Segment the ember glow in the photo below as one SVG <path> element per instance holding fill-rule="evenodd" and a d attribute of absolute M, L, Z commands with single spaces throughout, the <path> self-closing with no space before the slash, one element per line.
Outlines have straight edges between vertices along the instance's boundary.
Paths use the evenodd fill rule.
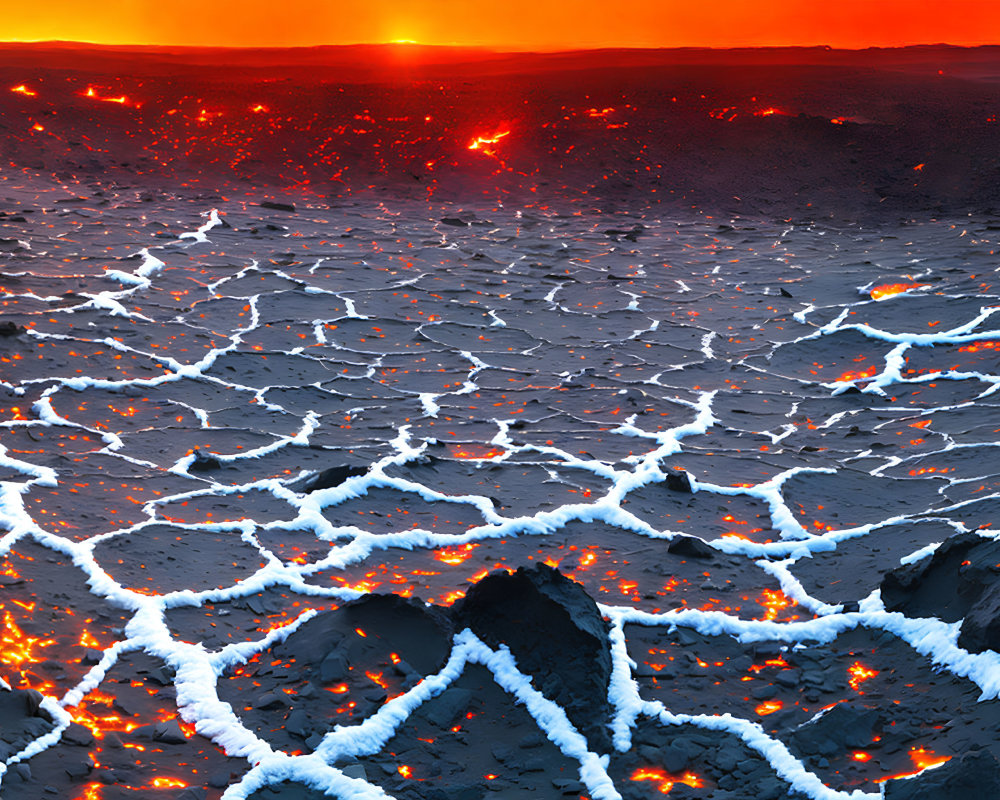
<path fill-rule="evenodd" d="M 760 716 L 766 716 L 781 710 L 784 707 L 782 701 L 778 700 L 768 700 L 758 704 L 755 708 L 755 713 Z"/>
<path fill-rule="evenodd" d="M 650 781 L 655 783 L 658 791 L 663 794 L 668 794 L 676 784 L 680 784 L 695 788 L 700 788 L 704 786 L 704 782 L 697 774 L 687 772 L 676 776 L 661 769 L 649 768 L 640 768 L 631 773 L 630 780 L 635 781 Z"/>
<path fill-rule="evenodd" d="M 503 449 L 486 445 L 473 444 L 460 445 L 454 444 L 449 445 L 450 454 L 455 458 L 463 459 L 476 460 L 482 459 L 487 460 L 496 458 L 507 452 Z"/>
<path fill-rule="evenodd" d="M 929 284 L 923 283 L 912 282 L 910 283 L 901 283 L 883 284 L 875 287 L 870 290 L 870 295 L 873 300 L 880 300 L 927 286 Z"/>
<path fill-rule="evenodd" d="M 127 97 L 123 95 L 119 96 L 107 96 L 100 93 L 92 86 L 88 86 L 86 90 L 81 94 L 85 97 L 104 102 L 112 103 L 120 105 L 125 105 L 129 102 Z"/>
<path fill-rule="evenodd" d="M 497 145 L 512 133 L 509 129 L 502 129 L 490 134 L 482 134 L 473 138 L 467 146 L 469 150 L 481 152 L 485 155 L 495 158 L 499 158 Z"/>
<path fill-rule="evenodd" d="M 860 688 L 863 683 L 878 675 L 879 671 L 865 666 L 860 662 L 855 662 L 849 666 L 847 671 L 849 676 L 848 682 L 852 690 L 863 694 Z"/>
<path fill-rule="evenodd" d="M 902 772 L 886 777 L 877 779 L 876 783 L 883 783 L 887 781 L 902 778 L 907 778 L 919 774 L 925 770 L 942 765 L 950 760 L 952 756 L 944 755 L 938 755 L 932 750 L 927 749 L 923 747 L 915 747 L 910 749 L 909 756 L 914 766 L 913 770 Z"/>

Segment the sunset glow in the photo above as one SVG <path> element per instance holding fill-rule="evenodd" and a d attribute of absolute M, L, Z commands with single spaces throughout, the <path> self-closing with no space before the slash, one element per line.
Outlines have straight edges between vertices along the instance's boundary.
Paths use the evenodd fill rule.
<path fill-rule="evenodd" d="M 611 14 L 602 0 L 585 0 L 571 5 L 549 1 L 512 0 L 500 8 L 487 4 L 469 4 L 451 0 L 387 0 L 376 4 L 354 0 L 332 3 L 321 0 L 287 0 L 278 16 L 265 0 L 226 0 L 208 5 L 190 0 L 177 0 L 166 14 L 163 4 L 145 0 L 124 3 L 113 0 L 94 0 L 84 14 L 72 0 L 53 0 L 22 9 L 5 20 L 4 39 L 21 41 L 70 40 L 112 44 L 251 46 L 299 46 L 369 42 L 477 46 L 521 50 L 544 50 L 617 46 L 634 47 L 825 45 L 848 48 L 944 42 L 967 45 L 991 43 L 1000 25 L 1000 6 L 988 0 L 955 0 L 945 6 L 925 0 L 845 0 L 837 4 L 787 0 L 758 5 L 737 0 L 720 0 L 707 4 L 622 0 Z"/>

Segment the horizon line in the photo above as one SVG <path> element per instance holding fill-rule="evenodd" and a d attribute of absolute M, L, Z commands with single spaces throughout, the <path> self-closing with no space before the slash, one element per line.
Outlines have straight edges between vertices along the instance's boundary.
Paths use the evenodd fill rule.
<path fill-rule="evenodd" d="M 179 43 L 143 43 L 137 42 L 115 43 L 67 39 L 0 39 L 0 45 L 76 45 L 103 48 L 148 48 L 202 50 L 303 50 L 323 48 L 377 47 L 462 49 L 473 51 L 484 51 L 502 54 L 546 54 L 610 50 L 655 51 L 678 51 L 701 50 L 715 51 L 801 49 L 855 52 L 870 50 L 901 50 L 919 48 L 945 47 L 960 49 L 972 49 L 1000 47 L 1000 43 L 956 44 L 949 42 L 914 42 L 905 44 L 885 45 L 874 44 L 856 47 L 835 46 L 824 43 L 802 44 L 716 45 L 683 45 L 657 46 L 618 44 L 590 46 L 539 48 L 520 48 L 515 45 L 497 45 L 425 42 L 412 40 L 362 41 L 355 42 L 276 45 L 183 44 Z"/>

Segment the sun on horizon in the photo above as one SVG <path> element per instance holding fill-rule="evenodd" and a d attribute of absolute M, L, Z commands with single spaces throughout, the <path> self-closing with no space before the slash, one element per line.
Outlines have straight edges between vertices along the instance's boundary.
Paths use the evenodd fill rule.
<path fill-rule="evenodd" d="M 220 0 L 208 6 L 198 0 L 174 0 L 166 14 L 162 3 L 151 0 L 93 0 L 83 12 L 76 0 L 51 0 L 21 9 L 4 19 L 4 41 L 76 41 L 96 44 L 243 47 L 285 47 L 368 43 L 463 46 L 506 50 L 543 51 L 621 47 L 628 48 L 814 46 L 855 49 L 937 43 L 964 45 L 1000 44 L 1000 5 L 992 0 L 952 0 L 944 10 L 938 0 L 842 0 L 835 4 L 803 0 L 776 0 L 754 3 L 743 0 L 719 0 L 698 4 L 667 0 L 619 0 L 612 13 L 602 0 L 578 0 L 572 4 L 550 0 L 510 0 L 501 7 L 468 4 L 457 0 L 384 0 L 376 5 L 364 0 L 286 0 L 279 16 L 267 0 Z"/>

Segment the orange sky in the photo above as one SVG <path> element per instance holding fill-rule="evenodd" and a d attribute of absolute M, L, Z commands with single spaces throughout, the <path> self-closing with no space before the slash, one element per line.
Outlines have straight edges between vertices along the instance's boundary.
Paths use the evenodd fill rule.
<path fill-rule="evenodd" d="M 385 41 L 410 39 L 429 44 L 463 44 L 509 49 L 558 49 L 615 46 L 662 47 L 822 44 L 850 48 L 944 42 L 965 45 L 1000 43 L 1000 0 L 772 0 L 763 3 L 746 0 L 578 0 L 569 3 L 546 0 L 271 0 L 36 0 L 5 11 L 0 36 L 7 40 L 77 40 L 116 44 L 172 44 L 246 46 L 285 46 Z"/>

